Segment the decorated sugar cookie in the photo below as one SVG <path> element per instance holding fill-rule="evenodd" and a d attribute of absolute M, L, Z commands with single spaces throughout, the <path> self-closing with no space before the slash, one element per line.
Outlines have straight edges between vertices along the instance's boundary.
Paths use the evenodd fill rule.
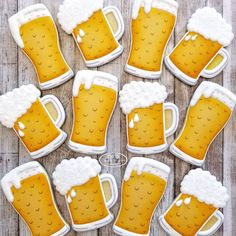
<path fill-rule="evenodd" d="M 103 0 L 95 0 L 97 1 L 89 0 L 64 0 L 63 4 L 60 6 L 58 14 L 58 19 L 64 31 L 68 34 L 72 34 L 80 51 L 85 62 L 88 67 L 95 67 L 100 66 L 111 61 L 119 56 L 123 52 L 123 47 L 119 44 L 118 40 L 122 37 L 124 30 L 124 23 L 121 14 L 117 8 L 113 6 L 103 8 Z"/>
<path fill-rule="evenodd" d="M 230 44 L 234 36 L 232 32 L 232 28 L 214 8 L 204 7 L 205 8 L 198 9 L 192 16 L 188 23 L 187 29 L 188 31 L 177 45 L 165 59 L 166 65 L 175 76 L 184 82 L 190 85 L 195 85 L 197 82 L 200 76 L 211 78 L 220 73 L 226 65 L 229 57 L 228 52 L 224 48 Z"/>
<path fill-rule="evenodd" d="M 170 151 L 176 156 L 192 164 L 200 166 L 204 163 L 207 152 L 211 144 L 217 136 L 226 125 L 231 116 L 236 103 L 236 96 L 231 92 L 227 89 L 215 83 L 203 81 L 200 85 L 195 92 L 191 100 L 183 128 L 178 137 L 170 147 Z"/>
<path fill-rule="evenodd" d="M 57 166 L 53 174 L 53 182 L 60 194 L 64 196 L 66 201 L 72 222 L 72 226 L 75 231 L 83 231 L 94 230 L 110 223 L 113 219 L 113 214 L 108 210 L 116 203 L 118 196 L 118 191 L 115 179 L 111 174 L 103 174 L 99 175 L 101 168 L 97 160 L 86 157 L 79 157 L 75 159 L 64 160 Z M 103 186 L 104 181 L 108 183 L 110 190 L 112 196 L 106 201 Z"/>
<path fill-rule="evenodd" d="M 168 166 L 160 162 L 146 158 L 136 157 L 131 159 L 127 167 L 124 175 L 124 179 L 122 183 L 121 198 L 121 203 L 119 212 L 114 224 L 113 227 L 114 232 L 120 235 L 131 236 L 148 236 L 150 232 L 150 227 L 152 216 L 164 193 L 166 188 L 168 177 L 170 170 Z"/>
<path fill-rule="evenodd" d="M 16 14 L 9 18 L 9 24 L 12 35 L 14 39 L 18 45 L 23 51 L 31 61 L 36 71 L 38 77 L 39 85 L 41 89 L 49 89 L 57 86 L 63 83 L 68 80 L 73 76 L 73 72 L 65 60 L 63 56 L 60 48 L 58 34 L 56 26 L 50 13 L 46 7 L 42 4 L 35 4 L 24 9 L 20 11 Z"/>
<path fill-rule="evenodd" d="M 34 161 L 22 165 L 14 169 L 4 176 L 1 181 L 1 186 L 4 193 L 7 199 L 22 218 L 27 225 L 30 231 L 33 236 L 41 235 L 48 236 L 52 235 L 57 236 L 61 236 L 65 235 L 69 231 L 69 227 L 60 214 L 56 205 L 50 183 L 49 179 L 46 172 L 42 166 L 38 162 Z"/>
<path fill-rule="evenodd" d="M 180 235 L 186 235 L 190 236 L 201 235 L 211 235 L 215 233 L 222 224 L 224 218 L 222 214 L 218 209 L 225 207 L 229 197 L 227 190 L 221 183 L 217 181 L 216 177 L 210 174 L 210 172 L 204 170 L 200 169 L 191 170 L 184 178 L 181 184 L 181 192 L 174 202 L 160 218 L 160 223 L 163 228 L 168 234 L 173 236 Z"/>
<path fill-rule="evenodd" d="M 178 109 L 174 104 L 170 103 L 164 103 L 167 97 L 166 87 L 156 82 L 153 83 L 149 82 L 140 82 L 132 81 L 131 83 L 125 84 L 123 88 L 119 94 L 119 100 L 121 108 L 123 112 L 126 115 L 127 143 L 128 141 L 127 148 L 130 152 L 137 153 L 147 154 L 152 153 L 158 153 L 166 150 L 168 146 L 166 138 L 171 135 L 176 131 L 178 123 L 179 118 Z M 165 112 L 169 109 L 172 113 L 172 123 L 168 129 L 165 124 Z"/>
<path fill-rule="evenodd" d="M 28 85 L 24 85 L 19 88 L 17 88 L 12 91 L 0 96 L 0 123 L 8 128 L 13 128 L 15 132 L 28 151 L 31 157 L 34 159 L 47 155 L 61 145 L 65 140 L 68 135 L 59 128 L 63 125 L 65 118 L 65 113 L 61 103 L 54 95 L 47 95 L 41 98 L 40 97 L 40 92 L 34 85 L 30 84 Z M 55 115 L 50 114 L 47 106 L 49 105 L 53 108 Z"/>
<path fill-rule="evenodd" d="M 133 3 L 132 15 L 131 28 L 132 35 L 130 52 L 128 60 L 125 69 L 128 73 L 144 78 L 155 79 L 160 77 L 162 70 L 163 58 L 167 44 L 173 32 L 176 21 L 177 16 L 178 4 L 175 0 L 134 0 Z"/>
<path fill-rule="evenodd" d="M 77 152 L 95 154 L 104 153 L 107 148 L 106 142 L 107 138 L 107 129 L 116 104 L 118 89 L 118 79 L 111 74 L 102 72 L 85 70 L 86 71 L 79 71 L 75 78 L 73 86 L 73 126 L 69 142 L 68 144 L 71 149 Z"/>

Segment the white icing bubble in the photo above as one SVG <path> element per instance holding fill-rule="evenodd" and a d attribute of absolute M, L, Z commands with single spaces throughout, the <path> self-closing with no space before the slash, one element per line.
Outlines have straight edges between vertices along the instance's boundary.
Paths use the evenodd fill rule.
<path fill-rule="evenodd" d="M 163 103 L 167 97 L 166 87 L 159 84 L 160 83 L 154 82 L 155 83 L 147 82 L 142 82 L 132 81 L 131 83 L 127 84 L 125 84 L 119 94 L 119 99 L 120 105 L 124 114 L 129 114 L 133 109 L 138 108 L 146 108 L 151 106 L 155 104 Z"/>
<path fill-rule="evenodd" d="M 134 120 L 132 118 L 129 123 L 129 128 L 133 129 L 134 127 Z"/>
<path fill-rule="evenodd" d="M 191 201 L 191 197 L 184 199 L 184 203 L 185 205 L 189 205 Z"/>
<path fill-rule="evenodd" d="M 75 186 L 79 186 L 85 184 L 91 178 L 95 177 L 100 173 L 101 169 L 101 167 L 96 159 L 91 159 L 93 158 L 86 156 L 88 157 L 79 157 L 75 159 L 73 158 L 69 160 L 63 160 L 55 169 L 52 176 L 53 178 L 53 182 L 56 187 L 57 191 L 62 195 L 66 195 L 69 190 L 73 187 Z"/>
<path fill-rule="evenodd" d="M 176 1 L 172 0 L 134 0 L 132 11 L 132 18 L 135 19 L 138 17 L 139 11 L 141 7 L 144 7 L 145 12 L 148 14 L 151 10 L 152 8 L 156 8 L 164 10 L 169 12 L 177 16 L 178 4 Z"/>
<path fill-rule="evenodd" d="M 88 20 L 91 15 L 95 12 L 103 8 L 103 0 L 64 0 L 63 4 L 59 7 L 59 11 L 57 15 L 58 19 L 59 22 L 63 29 L 66 33 L 71 34 L 78 24 L 80 24 Z"/>
<path fill-rule="evenodd" d="M 220 13 L 219 13 L 213 8 L 208 7 L 204 7 L 204 8 L 199 9 L 194 13 L 189 21 L 189 22 L 187 27 L 189 32 L 190 31 L 198 33 L 205 37 L 207 39 L 209 39 L 213 41 L 217 41 L 224 47 L 229 45 L 234 37 L 234 34 L 233 34 L 231 25 L 227 23 Z"/>
<path fill-rule="evenodd" d="M 139 122 L 140 120 L 139 115 L 136 113 L 134 117 L 134 122 Z"/>
<path fill-rule="evenodd" d="M 181 184 L 181 192 L 184 194 L 188 194 L 196 197 L 200 202 L 204 202 L 207 204 L 212 205 L 216 208 L 224 208 L 229 198 L 229 196 L 227 192 L 227 189 L 219 182 L 217 180 L 215 176 L 211 175 L 209 171 L 205 171 L 200 168 L 197 169 L 193 170 L 192 170 L 185 176 Z"/>
<path fill-rule="evenodd" d="M 40 92 L 34 85 L 30 84 L 28 85 L 24 85 L 19 88 L 17 88 L 12 91 L 0 96 L 0 122 L 5 126 L 9 128 L 12 128 L 17 119 L 27 112 L 27 111 L 32 105 L 40 96 Z"/>
<path fill-rule="evenodd" d="M 178 207 L 180 207 L 182 205 L 183 201 L 184 200 L 178 200 L 175 205 Z"/>
<path fill-rule="evenodd" d="M 191 106 L 195 106 L 201 97 L 202 96 L 206 97 L 207 98 L 212 97 L 216 99 L 217 99 L 225 104 L 232 110 L 233 110 L 236 104 L 236 95 L 232 93 L 232 92 L 218 84 L 211 82 L 205 81 L 203 82 L 202 82 L 196 90 L 191 100 L 190 105 Z"/>
<path fill-rule="evenodd" d="M 141 157 L 133 157 L 129 162 L 126 169 L 124 176 L 124 180 L 127 181 L 128 181 L 131 175 L 132 171 L 137 171 L 137 174 L 140 175 L 144 172 L 150 173 L 152 174 L 160 177 L 167 181 L 170 170 L 170 168 L 166 165 L 162 163 L 149 158 Z"/>

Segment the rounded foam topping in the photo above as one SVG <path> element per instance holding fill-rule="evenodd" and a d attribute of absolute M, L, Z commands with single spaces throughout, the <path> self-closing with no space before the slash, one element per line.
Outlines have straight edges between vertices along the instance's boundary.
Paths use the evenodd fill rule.
<path fill-rule="evenodd" d="M 93 84 L 94 84 L 110 88 L 116 91 L 118 90 L 118 80 L 115 76 L 108 73 L 103 72 L 99 71 L 85 70 L 80 70 L 82 71 L 78 71 L 75 77 L 73 86 L 73 90 L 72 92 L 74 97 L 77 97 L 79 93 L 79 89 L 82 84 L 84 84 L 85 89 L 89 90 Z"/>
<path fill-rule="evenodd" d="M 59 7 L 59 11 L 57 15 L 58 19 L 59 22 L 63 29 L 66 33 L 71 34 L 78 24 L 80 24 L 88 20 L 91 15 L 92 17 L 92 14 L 100 9 L 102 9 L 103 5 L 103 0 L 64 0 L 63 4 Z"/>
<path fill-rule="evenodd" d="M 181 192 L 185 194 L 193 195 L 194 196 L 201 202 L 203 202 L 209 205 L 213 205 L 216 208 L 224 208 L 229 198 L 226 187 L 222 186 L 221 182 L 217 181 L 216 177 L 212 175 L 211 175 L 209 171 L 205 171 L 200 168 L 197 169 L 193 170 L 192 170 L 185 176 L 181 184 Z"/>
<path fill-rule="evenodd" d="M 206 38 L 206 39 L 210 39 L 210 40 L 219 42 L 222 46 L 228 46 L 231 42 L 234 37 L 234 34 L 233 34 L 231 25 L 227 23 L 220 13 L 219 13 L 213 8 L 207 7 L 203 7 L 205 8 L 198 9 L 192 16 L 188 23 L 188 31 L 192 31 L 200 34 Z"/>
<path fill-rule="evenodd" d="M 163 103 L 167 97 L 166 87 L 162 85 L 161 86 L 158 82 L 150 83 L 152 82 L 132 81 L 131 83 L 125 84 L 119 94 L 119 99 L 120 105 L 124 114 L 129 114 L 133 109 L 138 108 L 146 108 L 151 106 L 155 104 Z"/>
<path fill-rule="evenodd" d="M 73 158 L 69 160 L 64 160 L 58 165 L 53 173 L 52 178 L 53 176 L 53 182 L 56 187 L 57 191 L 62 195 L 66 195 L 69 190 L 74 186 L 79 186 L 85 184 L 91 178 L 95 177 L 100 173 L 101 169 L 101 167 L 96 159 L 92 159 L 92 158 L 87 156 L 85 157 L 78 157 L 75 159 Z"/>
<path fill-rule="evenodd" d="M 212 97 L 222 102 L 226 105 L 232 110 L 233 110 L 236 104 L 236 95 L 232 93 L 232 92 L 218 84 L 211 82 L 206 81 L 202 82 L 195 92 L 191 100 L 190 105 L 191 106 L 195 106 L 201 97 L 202 96 L 206 97 L 207 98 Z"/>
<path fill-rule="evenodd" d="M 24 85 L 19 88 L 17 88 L 10 92 L 8 92 L 0 97 L 0 122 L 5 126 L 9 128 L 12 128 L 17 119 L 27 112 L 27 111 L 32 105 L 40 96 L 40 92 L 34 85 L 30 84 L 28 85 Z"/>
<path fill-rule="evenodd" d="M 177 16 L 178 4 L 175 0 L 134 0 L 132 12 L 132 17 L 133 19 L 137 19 L 139 12 L 140 8 L 143 7 L 145 11 L 145 13 L 149 14 L 152 8 L 156 8 L 164 10 L 169 12 Z"/>
<path fill-rule="evenodd" d="M 138 175 L 140 175 L 144 172 L 146 172 L 160 177 L 167 181 L 170 170 L 170 168 L 166 165 L 165 164 L 155 160 L 149 158 L 141 157 L 133 157 L 129 162 L 124 175 L 124 180 L 127 181 L 128 181 L 132 173 L 132 171 L 136 171 Z"/>

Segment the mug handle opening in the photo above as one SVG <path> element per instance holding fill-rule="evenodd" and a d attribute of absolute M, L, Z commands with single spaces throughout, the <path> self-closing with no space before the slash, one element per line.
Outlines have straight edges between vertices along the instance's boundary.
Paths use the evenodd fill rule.
<path fill-rule="evenodd" d="M 44 106 L 46 110 L 52 119 L 56 126 L 60 128 L 64 123 L 65 121 L 65 111 L 61 103 L 57 97 L 53 95 L 47 95 L 41 98 L 40 99 L 40 100 Z"/>
<path fill-rule="evenodd" d="M 114 177 L 110 174 L 105 173 L 100 175 L 100 179 L 103 190 L 104 195 L 106 200 L 106 205 L 108 208 L 109 210 L 115 204 L 118 198 L 118 189 L 116 181 Z M 108 183 L 109 187 L 109 190 L 106 192 L 104 188 L 105 188 L 105 183 Z M 109 198 L 109 194 L 110 192 L 110 196 Z"/>
<path fill-rule="evenodd" d="M 171 103 L 164 103 L 165 122 L 165 128 L 166 127 L 167 117 L 167 112 L 168 110 L 171 111 L 172 122 L 170 126 L 171 127 L 166 128 L 165 129 L 165 133 L 167 138 L 168 137 L 174 134 L 177 129 L 179 121 L 179 112 L 178 108 L 175 104 Z"/>
<path fill-rule="evenodd" d="M 221 226 L 223 223 L 224 219 L 224 216 L 218 209 L 213 215 L 206 223 L 202 228 L 197 234 L 197 236 L 206 236 L 214 234 Z"/>
<path fill-rule="evenodd" d="M 222 71 L 226 66 L 228 62 L 229 58 L 229 54 L 227 50 L 223 48 L 218 52 L 218 53 L 208 65 L 203 71 L 201 74 L 202 77 L 210 79 L 210 78 L 214 78 L 217 75 L 222 72 Z"/>
<path fill-rule="evenodd" d="M 113 32 L 116 39 L 119 40 L 120 40 L 124 33 L 124 23 L 123 18 L 120 12 L 117 7 L 113 6 L 108 6 L 102 9 L 105 16 L 110 27 Z"/>

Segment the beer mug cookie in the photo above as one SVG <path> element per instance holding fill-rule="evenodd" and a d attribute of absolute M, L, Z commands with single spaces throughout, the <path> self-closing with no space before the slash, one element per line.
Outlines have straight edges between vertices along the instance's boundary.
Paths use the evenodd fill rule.
<path fill-rule="evenodd" d="M 68 146 L 74 151 L 82 153 L 98 154 L 106 152 L 107 148 L 106 142 L 107 138 L 107 132 L 108 126 L 116 104 L 118 89 L 118 79 L 114 76 L 104 72 L 84 70 L 78 72 L 75 78 L 73 86 L 73 99 L 72 97 L 73 105 L 73 126 Z"/>
<path fill-rule="evenodd" d="M 4 176 L 1 181 L 1 186 L 5 195 L 7 199 L 11 204 L 15 210 L 22 218 L 33 236 L 41 235 L 46 236 L 54 235 L 55 236 L 61 236 L 66 235 L 70 228 L 69 227 L 62 217 L 56 205 L 53 194 L 49 179 L 47 174 L 43 167 L 36 161 L 33 161 L 22 165 L 14 169 Z"/>
<path fill-rule="evenodd" d="M 168 147 L 166 138 L 173 134 L 177 128 L 179 118 L 179 114 L 178 109 L 174 104 L 170 103 L 163 103 L 167 97 L 166 87 L 156 82 L 153 83 L 149 82 L 142 82 L 132 81 L 131 83 L 125 84 L 123 88 L 119 94 L 119 98 L 120 106 L 123 112 L 126 116 L 127 145 L 127 150 L 133 153 L 144 154 L 159 153 L 165 151 Z M 165 123 L 165 112 L 169 109 L 172 113 L 172 124 L 167 130 Z"/>
<path fill-rule="evenodd" d="M 185 161 L 195 165 L 199 166 L 203 165 L 208 150 L 211 144 L 217 136 L 226 125 L 231 116 L 235 106 L 236 102 L 236 96 L 231 92 L 227 89 L 215 83 L 203 81 L 200 85 L 195 92 L 191 100 L 190 105 L 188 109 L 187 114 L 184 125 L 180 133 L 174 142 L 170 147 L 170 152 Z"/>
<path fill-rule="evenodd" d="M 78 47 L 85 62 L 87 67 L 95 67 L 100 66 L 109 62 L 118 57 L 122 52 L 123 48 L 118 41 L 122 36 L 124 32 L 124 23 L 121 14 L 117 8 L 113 6 L 110 6 L 103 8 L 103 0 L 64 0 L 63 4 L 60 6 L 58 14 L 58 20 L 64 31 L 68 34 L 72 34 Z"/>
<path fill-rule="evenodd" d="M 101 168 L 97 160 L 87 157 L 79 157 L 75 159 L 64 160 L 57 166 L 53 174 L 53 182 L 60 194 L 65 196 L 66 203 L 70 214 L 73 229 L 76 231 L 87 231 L 99 228 L 108 224 L 113 220 L 113 216 L 109 209 L 116 203 L 118 196 L 118 191 L 115 179 L 111 174 L 103 174 L 99 175 Z M 111 194 L 111 198 L 107 201 L 106 201 L 102 184 L 103 182 L 107 182 L 110 186 Z"/>
<path fill-rule="evenodd" d="M 60 48 L 58 34 L 56 26 L 50 13 L 46 7 L 42 4 L 35 4 L 24 9 L 20 11 L 16 14 L 9 18 L 9 24 L 12 35 L 17 44 L 23 51 L 32 63 L 36 71 L 38 79 L 39 85 L 42 90 L 56 87 L 73 77 L 73 72 L 68 65 L 63 56 Z"/>
<path fill-rule="evenodd" d="M 41 98 L 40 97 L 40 92 L 34 85 L 30 84 L 28 85 L 24 85 L 19 88 L 17 88 L 12 91 L 0 96 L 0 123 L 8 128 L 13 128 L 15 132 L 33 159 L 39 158 L 49 154 L 60 146 L 65 140 L 68 135 L 59 128 L 63 125 L 65 118 L 65 112 L 59 100 L 54 95 L 47 95 Z M 47 109 L 48 105 L 54 109 L 54 116 L 52 116 Z"/>
<path fill-rule="evenodd" d="M 152 216 L 164 193 L 167 185 L 168 176 L 171 169 L 166 165 L 160 162 L 151 159 L 139 157 L 136 157 L 131 159 L 127 167 L 124 175 L 124 179 L 122 183 L 121 198 L 121 204 L 119 212 L 114 224 L 113 227 L 114 232 L 120 235 L 127 236 L 148 236 L 150 232 L 150 227 Z"/>
<path fill-rule="evenodd" d="M 159 78 L 161 75 L 164 55 L 166 47 L 171 36 L 175 25 L 177 16 L 178 4 L 175 0 L 134 0 L 133 3 L 132 15 L 131 28 L 132 37 L 131 38 L 131 45 L 129 57 L 126 64 L 125 69 L 128 73 L 144 78 L 153 79 Z"/>
<path fill-rule="evenodd" d="M 172 73 L 178 78 L 189 85 L 195 85 L 197 82 L 200 76 L 208 78 L 214 77 L 222 71 L 226 65 L 229 57 L 228 52 L 224 48 L 230 44 L 234 36 L 232 32 L 232 28 L 214 8 L 206 7 L 197 10 L 192 16 L 188 23 L 187 27 L 188 31 L 177 45 L 165 59 L 165 63 Z"/>
<path fill-rule="evenodd" d="M 202 235 L 206 236 L 214 234 L 219 228 L 222 225 L 224 217 L 222 213 L 217 209 L 225 207 L 229 197 L 227 190 L 221 183 L 217 181 L 216 177 L 210 174 L 210 172 L 204 170 L 200 169 L 191 170 L 184 178 L 181 184 L 181 192 L 164 214 L 160 218 L 160 223 L 163 228 L 168 234 L 173 236 L 178 235 L 189 236 Z M 209 224 L 210 220 L 212 222 Z M 214 220 L 212 221 L 212 217 Z"/>

